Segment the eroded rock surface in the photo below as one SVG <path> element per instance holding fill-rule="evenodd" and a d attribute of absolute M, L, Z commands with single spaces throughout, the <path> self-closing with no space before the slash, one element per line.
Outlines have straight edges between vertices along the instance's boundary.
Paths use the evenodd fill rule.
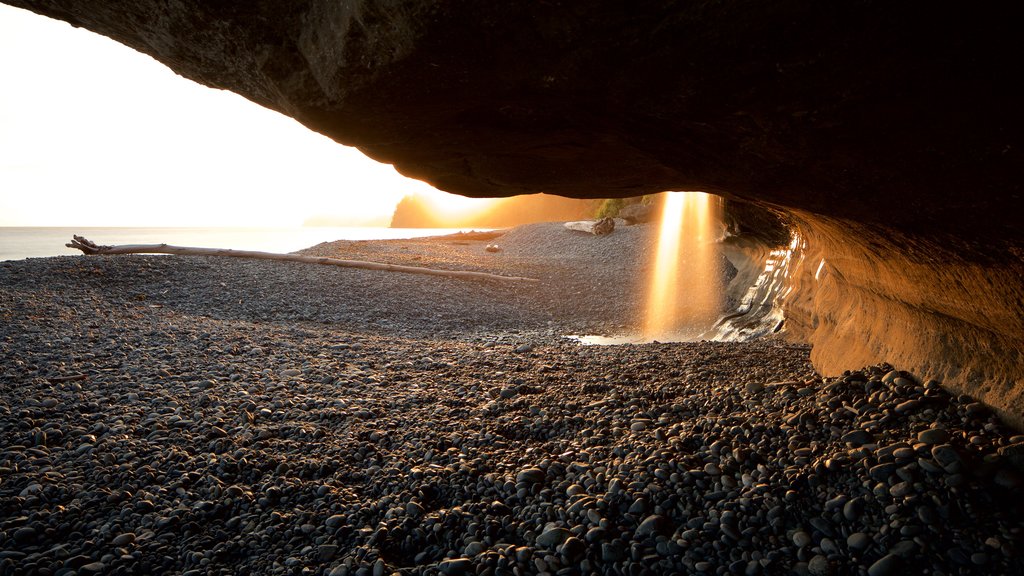
<path fill-rule="evenodd" d="M 1021 416 L 1024 297 L 1024 194 L 1020 181 L 1024 166 L 1024 92 L 1013 62 L 1024 50 L 1010 1 L 971 5 L 863 2 L 839 6 L 806 0 L 785 3 L 569 2 L 508 3 L 434 2 L 424 0 L 265 2 L 6 0 L 11 3 L 97 31 L 151 55 L 188 78 L 239 93 L 445 190 L 476 196 L 545 192 L 582 197 L 626 196 L 665 190 L 696 189 L 769 204 L 789 214 L 806 242 L 806 267 L 790 300 L 790 330 L 815 344 L 815 363 L 827 373 L 883 360 L 941 378 L 947 385 L 981 397 L 1006 414 Z M 825 278 L 811 269 L 825 260 Z"/>

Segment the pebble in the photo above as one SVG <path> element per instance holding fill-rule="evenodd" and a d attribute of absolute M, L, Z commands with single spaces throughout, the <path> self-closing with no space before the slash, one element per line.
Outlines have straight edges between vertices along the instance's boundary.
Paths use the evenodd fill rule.
<path fill-rule="evenodd" d="M 124 533 L 119 535 L 112 539 L 111 544 L 117 547 L 123 547 L 128 545 L 134 542 L 137 536 L 133 533 Z"/>
<path fill-rule="evenodd" d="M 666 530 L 668 525 L 667 519 L 659 515 L 651 515 L 643 520 L 636 530 L 636 535 L 641 538 L 651 536 Z"/>
<path fill-rule="evenodd" d="M 465 558 L 457 558 L 453 559 L 445 560 L 438 565 L 438 569 L 447 576 L 458 576 L 472 572 L 473 566 L 472 560 Z"/>
<path fill-rule="evenodd" d="M 918 441 L 925 444 L 932 445 L 937 445 L 944 444 L 949 441 L 950 437 L 948 431 L 942 428 L 932 428 L 923 431 L 918 434 Z"/>
<path fill-rule="evenodd" d="M 573 534 L 570 531 L 564 528 L 558 527 L 552 527 L 542 532 L 536 539 L 537 546 L 552 549 L 563 542 Z"/>
<path fill-rule="evenodd" d="M 96 562 L 92 562 L 84 565 L 79 568 L 79 573 L 92 574 L 98 574 L 103 572 L 106 568 L 106 563 L 98 561 Z"/>
<path fill-rule="evenodd" d="M 36 538 L 37 532 L 35 528 L 30 526 L 26 527 L 17 528 L 13 533 L 13 537 L 15 541 L 22 545 L 26 545 L 32 543 Z"/>
<path fill-rule="evenodd" d="M 872 543 L 871 538 L 866 534 L 862 532 L 856 532 L 849 535 L 847 539 L 847 544 L 850 549 L 858 551 L 866 550 Z"/>
<path fill-rule="evenodd" d="M 397 278 L 402 298 L 380 295 L 380 277 L 365 271 L 324 273 L 252 263 L 140 257 L 121 259 L 53 259 L 0 266 L 0 309 L 11 312 L 0 326 L 0 382 L 20 392 L 0 404 L 0 573 L 139 573 L 388 576 L 392 574 L 577 575 L 856 573 L 885 573 L 884 556 L 904 558 L 901 569 L 921 565 L 932 574 L 1023 574 L 1016 548 L 1024 516 L 1012 495 L 1021 489 L 1017 459 L 1023 442 L 991 412 L 881 365 L 831 378 L 813 374 L 805 350 L 780 347 L 773 341 L 583 346 L 562 339 L 561 313 L 587 304 L 583 279 L 547 308 L 500 287 L 434 278 Z M 85 380 L 53 386 L 46 377 L 67 372 L 89 375 Z M 159 310 L 136 304 L 138 292 L 165 304 Z M 502 254 L 516 256 L 521 247 L 511 238 Z M 527 340 L 535 353 L 512 353 Z M 947 437 L 920 436 L 941 426 Z M 45 274 L 14 274 L 11 269 L 44 270 Z"/>
<path fill-rule="evenodd" d="M 857 429 L 844 434 L 841 441 L 857 446 L 870 443 L 874 441 L 873 435 L 867 431 Z"/>
<path fill-rule="evenodd" d="M 890 576 L 896 573 L 899 569 L 900 565 L 900 561 L 898 556 L 891 554 L 887 554 L 870 565 L 868 569 L 868 576 Z"/>
<path fill-rule="evenodd" d="M 828 576 L 830 573 L 830 564 L 828 560 L 825 556 L 819 554 L 812 557 L 808 563 L 807 568 L 810 575 L 817 576 Z"/>
<path fill-rule="evenodd" d="M 345 515 L 339 514 L 335 514 L 326 519 L 325 524 L 328 528 L 336 528 L 340 526 L 345 523 L 346 519 Z"/>
<path fill-rule="evenodd" d="M 545 479 L 545 472 L 539 468 L 528 468 L 519 472 L 516 477 L 516 481 L 520 483 L 530 483 L 534 484 L 543 483 Z"/>
<path fill-rule="evenodd" d="M 843 515 L 846 520 L 853 521 L 858 520 L 864 510 L 864 502 L 862 498 L 858 497 L 846 502 L 843 507 Z"/>
<path fill-rule="evenodd" d="M 962 460 L 955 448 L 948 444 L 944 444 L 935 446 L 931 449 L 931 454 L 933 459 L 942 469 L 951 474 L 959 473 L 962 468 Z"/>

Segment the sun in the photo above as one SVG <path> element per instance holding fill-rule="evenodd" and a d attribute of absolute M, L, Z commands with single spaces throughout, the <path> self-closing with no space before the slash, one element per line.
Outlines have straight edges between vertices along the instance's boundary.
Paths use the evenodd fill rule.
<path fill-rule="evenodd" d="M 446 220 L 459 220 L 487 212 L 499 201 L 491 198 L 471 198 L 443 192 L 436 190 L 432 190 L 423 194 L 423 198 L 429 205 L 432 211 L 438 218 Z"/>

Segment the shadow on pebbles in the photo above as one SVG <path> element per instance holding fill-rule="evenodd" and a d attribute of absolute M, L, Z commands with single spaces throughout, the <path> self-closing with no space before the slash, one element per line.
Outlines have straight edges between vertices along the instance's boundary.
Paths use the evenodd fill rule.
<path fill-rule="evenodd" d="M 825 379 L 812 372 L 805 349 L 773 341 L 588 347 L 563 340 L 558 334 L 590 327 L 615 327 L 629 318 L 621 311 L 577 319 L 550 300 L 506 286 L 406 275 L 254 262 L 174 257 L 79 258 L 0 262 L 0 574 L 313 574 L 318 575 L 465 574 L 748 574 L 1024 574 L 1022 483 L 1024 436 L 1017 436 L 981 405 L 884 365 Z M 572 306 L 602 312 L 585 294 Z M 534 272 L 562 273 L 536 261 Z"/>

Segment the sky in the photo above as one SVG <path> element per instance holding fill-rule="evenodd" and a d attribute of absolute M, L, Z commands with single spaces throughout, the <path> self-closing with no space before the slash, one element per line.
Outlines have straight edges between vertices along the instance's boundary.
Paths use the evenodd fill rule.
<path fill-rule="evenodd" d="M 395 205 L 405 194 L 443 195 L 452 207 L 464 207 L 473 200 L 441 193 L 424 183 L 401 176 L 390 166 L 373 161 L 354 148 L 342 146 L 285 116 L 259 106 L 234 93 L 208 88 L 176 75 L 164 65 L 114 40 L 0 3 L 0 226 L 298 226 L 315 216 L 343 217 L 351 225 L 387 225 Z"/>

